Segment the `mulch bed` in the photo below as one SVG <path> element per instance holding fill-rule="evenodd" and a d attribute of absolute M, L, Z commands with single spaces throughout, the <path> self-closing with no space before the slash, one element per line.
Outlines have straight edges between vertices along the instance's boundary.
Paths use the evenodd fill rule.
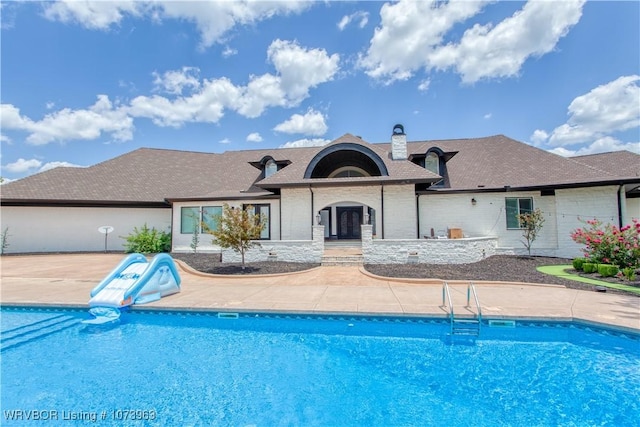
<path fill-rule="evenodd" d="M 195 253 L 172 253 L 171 256 L 175 259 L 181 260 L 197 271 L 212 274 L 241 275 L 279 274 L 293 272 L 303 271 L 320 266 L 319 263 L 270 262 L 253 262 L 245 264 L 245 268 L 243 271 L 241 263 L 221 263 L 219 254 Z"/>
<path fill-rule="evenodd" d="M 546 257 L 508 256 L 499 255 L 490 257 L 479 262 L 467 264 L 366 264 L 365 269 L 374 274 L 385 277 L 408 278 L 432 278 L 450 280 L 461 280 L 521 282 L 562 285 L 568 288 L 594 291 L 595 286 L 541 273 L 536 270 L 537 266 L 546 265 L 571 264 L 571 259 Z M 219 255 L 198 253 L 173 253 L 172 257 L 183 261 L 196 270 L 207 273 L 218 274 L 244 274 L 248 275 L 261 274 L 274 274 L 301 271 L 320 266 L 314 263 L 270 262 L 257 262 L 247 263 L 244 271 L 239 263 L 220 263 Z M 614 278 L 610 278 L 611 283 L 619 283 L 640 287 L 640 282 L 629 282 Z M 627 292 L 607 288 L 607 292 L 633 295 Z M 598 280 L 606 280 L 599 277 L 590 276 Z"/>

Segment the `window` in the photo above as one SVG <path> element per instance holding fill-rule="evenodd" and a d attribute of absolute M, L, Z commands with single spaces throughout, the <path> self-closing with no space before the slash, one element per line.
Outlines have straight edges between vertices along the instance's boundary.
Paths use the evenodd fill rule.
<path fill-rule="evenodd" d="M 181 234 L 192 234 L 199 225 L 200 217 L 200 212 L 199 207 L 181 207 Z"/>
<path fill-rule="evenodd" d="M 202 222 L 204 223 L 203 232 L 207 232 L 208 230 L 215 231 L 218 227 L 219 218 L 222 214 L 222 206 L 202 206 Z"/>
<path fill-rule="evenodd" d="M 425 160 L 425 165 L 424 167 L 428 170 L 436 174 L 440 175 L 439 168 L 440 170 L 439 163 L 440 160 L 438 154 L 434 152 L 431 152 L 426 155 Z"/>
<path fill-rule="evenodd" d="M 207 232 L 207 227 L 211 230 L 217 229 L 218 222 L 218 218 L 222 213 L 222 206 L 203 206 L 202 208 L 198 207 L 181 207 L 181 234 L 193 234 L 197 227 L 198 233 Z M 205 227 L 201 227 L 201 220 L 207 226 Z"/>
<path fill-rule="evenodd" d="M 507 229 L 518 229 L 522 228 L 520 223 L 516 215 L 527 213 L 531 213 L 533 210 L 533 198 L 505 198 L 506 206 L 506 215 Z"/>
<path fill-rule="evenodd" d="M 262 215 L 266 219 L 266 223 L 264 228 L 261 232 L 260 237 L 261 240 L 270 240 L 270 204 L 254 204 L 256 205 L 243 205 L 243 209 L 247 209 L 250 206 L 253 208 L 249 211 L 258 215 Z"/>
<path fill-rule="evenodd" d="M 278 169 L 276 162 L 272 159 L 270 159 L 266 162 L 264 172 L 265 179 L 266 178 L 276 173 Z"/>

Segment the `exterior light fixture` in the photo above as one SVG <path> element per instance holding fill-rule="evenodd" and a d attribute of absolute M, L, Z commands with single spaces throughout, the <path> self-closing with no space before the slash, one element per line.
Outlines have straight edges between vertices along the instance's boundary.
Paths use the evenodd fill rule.
<path fill-rule="evenodd" d="M 477 202 L 475 198 L 473 198 L 471 199 L 471 203 L 474 207 L 477 203 Z"/>
<path fill-rule="evenodd" d="M 364 213 L 363 218 L 363 223 L 365 224 L 369 224 L 369 215 L 368 213 Z"/>
<path fill-rule="evenodd" d="M 319 212 L 316 216 L 316 220 L 318 225 L 322 225 L 321 220 L 321 216 Z"/>

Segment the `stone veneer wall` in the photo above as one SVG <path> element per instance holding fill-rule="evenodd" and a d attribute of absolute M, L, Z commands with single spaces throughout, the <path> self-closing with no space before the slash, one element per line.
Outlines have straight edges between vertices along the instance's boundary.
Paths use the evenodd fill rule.
<path fill-rule="evenodd" d="M 245 254 L 245 262 L 278 261 L 308 263 L 320 263 L 324 250 L 324 226 L 317 225 L 313 227 L 313 240 L 267 241 L 260 241 L 261 246 L 252 248 Z M 230 249 L 222 249 L 222 262 L 235 263 L 241 262 L 241 255 Z"/>
<path fill-rule="evenodd" d="M 372 238 L 371 225 L 362 225 L 362 251 L 365 263 L 372 264 L 382 264 L 395 263 L 399 264 L 412 263 L 447 264 L 461 264 L 477 262 L 485 258 L 496 254 L 497 237 L 485 237 L 454 239 L 406 239 L 380 240 Z"/>

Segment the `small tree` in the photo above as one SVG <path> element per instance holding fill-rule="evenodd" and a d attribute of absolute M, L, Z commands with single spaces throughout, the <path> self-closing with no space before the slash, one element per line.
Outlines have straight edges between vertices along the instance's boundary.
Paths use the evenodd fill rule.
<path fill-rule="evenodd" d="M 4 254 L 9 245 L 8 240 L 9 235 L 8 232 L 9 228 L 5 226 L 5 228 L 2 232 L 0 238 L 0 254 Z"/>
<path fill-rule="evenodd" d="M 222 215 L 217 218 L 217 229 L 212 230 L 203 223 L 204 230 L 214 237 L 213 243 L 220 245 L 223 248 L 230 248 L 241 255 L 242 263 L 242 269 L 245 270 L 245 254 L 251 247 L 260 246 L 261 244 L 255 240 L 260 239 L 260 235 L 266 224 L 266 218 L 260 215 L 255 214 L 252 206 L 247 206 L 244 210 L 237 208 L 233 208 L 224 203 Z"/>
<path fill-rule="evenodd" d="M 521 226 L 523 229 L 523 238 L 522 243 L 526 248 L 530 257 L 531 253 L 531 246 L 536 239 L 545 221 L 542 211 L 538 208 L 533 211 L 528 213 L 518 214 L 517 217 Z"/>
<path fill-rule="evenodd" d="M 193 232 L 192 239 L 190 246 L 193 251 L 194 254 L 197 253 L 197 249 L 199 244 L 200 238 L 200 221 L 194 215 L 194 228 Z"/>

